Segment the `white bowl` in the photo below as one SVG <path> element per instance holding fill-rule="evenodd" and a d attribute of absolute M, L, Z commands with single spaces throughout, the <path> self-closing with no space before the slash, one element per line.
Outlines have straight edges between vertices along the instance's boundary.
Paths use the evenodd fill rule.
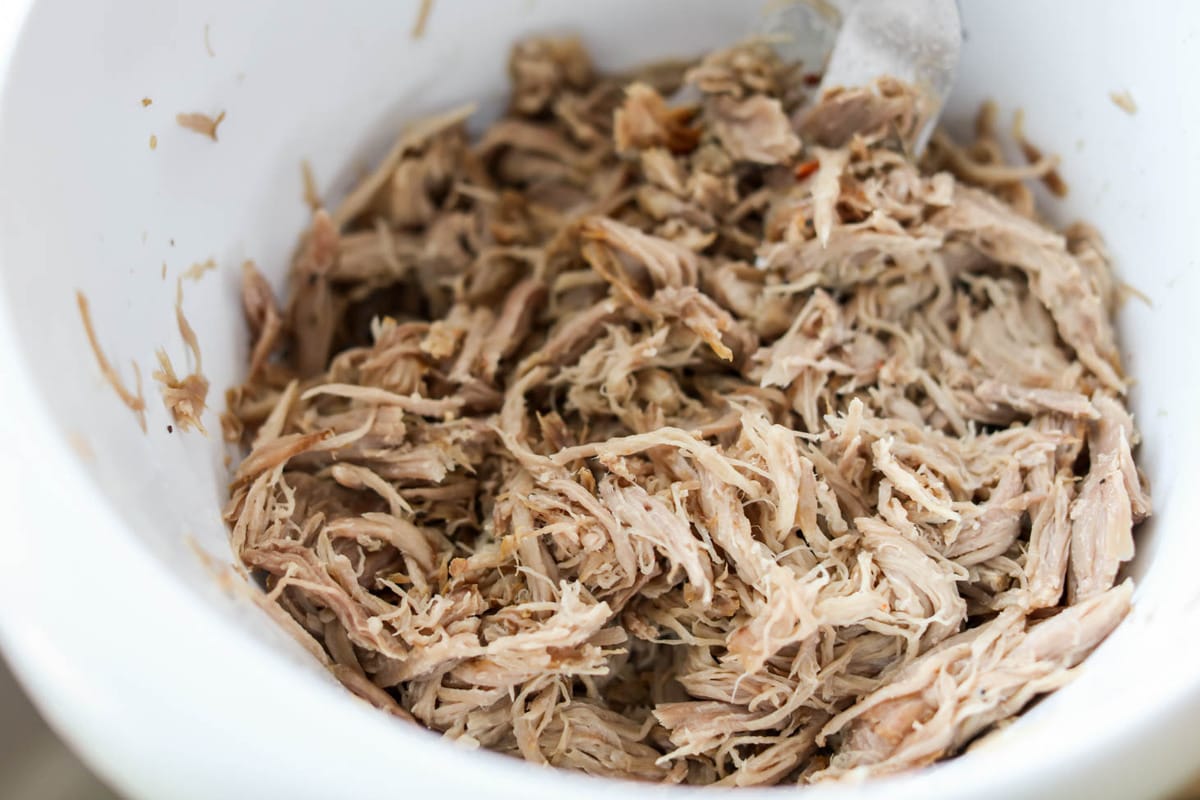
<path fill-rule="evenodd" d="M 628 796 L 630 786 L 541 769 L 489 753 L 469 752 L 378 713 L 338 687 L 245 598 L 220 586 L 195 551 L 230 560 L 220 509 L 227 474 L 215 414 L 205 416 L 211 435 L 166 433 L 168 418 L 148 380 L 149 434 L 101 380 L 75 309 L 75 289 L 87 293 L 102 346 L 128 380 L 133 358 L 148 372 L 157 346 L 183 360 L 172 309 L 175 276 L 191 263 L 215 257 L 219 270 L 184 286 L 186 311 L 199 335 L 215 402 L 240 377 L 247 344 L 238 304 L 239 264 L 253 257 L 281 288 L 288 254 L 304 222 L 299 163 L 309 157 L 326 199 L 344 192 L 363 162 L 380 155 L 402 122 L 474 97 L 494 114 L 505 91 L 505 52 L 512 40 L 532 31 L 581 31 L 604 66 L 701 51 L 750 30 L 758 5 L 714 1 L 438 0 L 420 41 L 409 38 L 419 2 L 260 0 L 70 2 L 9 0 L 3 13 L 16 30 L 0 88 L 0 358 L 3 515 L 0 519 L 0 642 L 46 716 L 98 772 L 133 797 L 391 797 L 435 791 L 442 797 L 557 798 L 572 792 L 606 798 Z M 862 787 L 819 787 L 806 797 L 1135 797 L 1161 794 L 1200 764 L 1200 590 L 1196 579 L 1200 550 L 1193 503 L 1200 474 L 1199 265 L 1200 3 L 964 1 L 966 45 L 948 120 L 963 124 L 985 97 L 1025 111 L 1029 136 L 1062 156 L 1071 195 L 1047 207 L 1058 222 L 1084 216 L 1104 231 L 1122 276 L 1153 301 L 1127 303 L 1119 322 L 1144 442 L 1139 457 L 1153 484 L 1157 516 L 1140 533 L 1135 612 L 1083 667 L 1080 677 L 975 753 L 925 771 Z M 177 111 L 228 112 L 215 143 L 175 125 Z M 1109 100 L 1114 90 L 1129 90 L 1138 105 L 1132 117 Z M 686 790 L 637 788 L 639 794 L 681 796 Z"/>

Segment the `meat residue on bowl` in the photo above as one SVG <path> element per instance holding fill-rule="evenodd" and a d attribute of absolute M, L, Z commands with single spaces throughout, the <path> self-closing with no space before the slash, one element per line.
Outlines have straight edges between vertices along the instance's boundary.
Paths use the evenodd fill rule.
<path fill-rule="evenodd" d="M 201 418 L 206 406 L 209 381 L 203 374 L 202 357 L 197 336 L 184 313 L 182 305 L 182 281 L 185 276 L 197 281 L 206 270 L 215 268 L 215 262 L 211 260 L 193 265 L 178 278 L 175 305 L 175 316 L 181 338 L 189 352 L 192 369 L 186 376 L 180 378 L 164 348 L 159 348 L 156 353 L 160 368 L 152 372 L 152 378 L 159 383 L 164 404 L 181 431 L 185 432 L 193 428 L 203 434 L 207 433 Z"/>
<path fill-rule="evenodd" d="M 1063 682 L 1129 610 L 1131 583 L 1117 579 L 1151 503 L 1132 454 L 1138 442 L 1111 320 L 1118 292 L 1100 236 L 1082 223 L 1057 233 L 1040 220 L 1026 181 L 1050 176 L 1058 162 L 1026 148 L 1029 165 L 1005 164 L 988 113 L 966 147 L 939 133 L 919 162 L 906 149 L 921 119 L 908 88 L 891 80 L 810 102 L 803 74 L 762 43 L 745 43 L 690 64 L 664 63 L 619 75 L 600 75 L 577 39 L 528 39 L 512 50 L 510 110 L 472 142 L 461 110 L 415 126 L 333 214 L 318 208 L 296 254 L 284 307 L 252 264 L 244 268 L 244 305 L 252 336 L 251 374 L 231 395 L 226 433 L 247 445 L 226 510 L 234 549 L 293 632 L 359 697 L 452 738 L 545 764 L 650 781 L 745 786 L 889 773 L 946 758 Z M 670 99 L 686 85 L 695 104 Z"/>
<path fill-rule="evenodd" d="M 218 141 L 217 134 L 217 128 L 225 118 L 225 112 L 221 111 L 214 117 L 203 113 L 193 112 L 177 114 L 176 119 L 177 124 L 187 129 L 211 138 L 214 142 Z"/>
<path fill-rule="evenodd" d="M 1119 91 L 1113 91 L 1108 94 L 1113 104 L 1129 115 L 1134 115 L 1137 111 L 1137 105 L 1131 94 L 1128 90 L 1123 90 Z"/>
<path fill-rule="evenodd" d="M 146 409 L 140 369 L 136 361 L 131 361 L 135 379 L 135 391 L 130 391 L 109 361 L 100 344 L 92 322 L 89 302 L 83 292 L 77 290 L 75 294 L 77 307 L 89 345 L 101 374 L 126 407 L 134 413 L 143 432 L 147 431 Z"/>

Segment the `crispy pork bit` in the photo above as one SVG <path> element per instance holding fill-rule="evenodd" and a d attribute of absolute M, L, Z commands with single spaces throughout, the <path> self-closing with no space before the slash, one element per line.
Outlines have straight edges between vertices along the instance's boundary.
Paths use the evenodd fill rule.
<path fill-rule="evenodd" d="M 1133 526 L 1151 512 L 1112 325 L 1115 285 L 1098 235 L 1081 225 L 1059 235 L 1038 220 L 1025 180 L 1045 177 L 1042 170 L 1003 164 L 989 112 L 981 116 L 976 143 L 961 148 L 939 131 L 921 165 L 905 149 L 925 118 L 919 95 L 891 80 L 805 102 L 800 74 L 760 41 L 720 51 L 692 65 L 662 64 L 614 77 L 598 73 L 578 40 L 530 39 L 512 51 L 510 112 L 471 143 L 462 109 L 413 126 L 333 215 L 317 207 L 292 268 L 290 297 L 282 308 L 253 264 L 243 268 L 243 309 L 252 334 L 248 382 L 234 391 L 224 431 L 248 447 L 225 508 L 236 553 L 266 585 L 265 601 L 356 696 L 460 741 L 558 767 L 667 783 L 770 785 L 895 772 L 947 757 L 1061 684 L 1128 612 L 1131 586 L 1116 579 L 1133 552 Z M 668 100 L 686 83 L 696 105 Z"/>
<path fill-rule="evenodd" d="M 626 88 L 626 101 L 614 114 L 614 143 L 618 151 L 644 150 L 656 147 L 664 147 L 674 153 L 688 153 L 698 145 L 701 129 L 688 126 L 695 111 L 687 108 L 668 108 L 663 98 L 652 87 L 639 83 L 635 83 Z"/>

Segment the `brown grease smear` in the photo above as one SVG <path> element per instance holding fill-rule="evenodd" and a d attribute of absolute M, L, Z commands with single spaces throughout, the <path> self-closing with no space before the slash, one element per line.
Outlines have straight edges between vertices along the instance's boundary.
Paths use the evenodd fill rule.
<path fill-rule="evenodd" d="M 80 459 L 86 461 L 94 461 L 95 455 L 93 448 L 87 438 L 81 433 L 77 431 L 72 431 L 67 434 L 68 444 Z"/>

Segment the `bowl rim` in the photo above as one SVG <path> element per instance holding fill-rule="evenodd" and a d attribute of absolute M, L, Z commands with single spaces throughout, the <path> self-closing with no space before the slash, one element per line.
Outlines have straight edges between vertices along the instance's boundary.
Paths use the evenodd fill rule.
<path fill-rule="evenodd" d="M 0 415 L 0 440 L 11 444 L 0 456 L 0 486 L 22 486 L 22 491 L 4 492 L 15 522 L 0 529 L 0 564 L 8 577 L 0 583 L 0 644 L 17 677 L 54 728 L 105 780 L 133 796 L 152 796 L 172 787 L 176 796 L 206 797 L 214 783 L 171 786 L 172 777 L 207 773 L 193 753 L 241 747 L 252 740 L 254 762 L 233 760 L 250 771 L 258 763 L 261 788 L 291 786 L 302 796 L 324 796 L 349 789 L 374 797 L 398 751 L 430 776 L 454 774 L 457 788 L 470 786 L 494 794 L 514 790 L 524 797 L 557 797 L 570 790 L 601 798 L 619 798 L 630 792 L 631 782 L 547 770 L 492 752 L 464 754 L 462 748 L 399 724 L 331 683 L 322 686 L 275 648 L 224 622 L 201 594 L 177 581 L 125 527 L 41 403 L 23 354 L 18 350 L 6 292 L 0 288 L 0 373 L 5 380 L 5 413 Z M 859 784 L 844 783 L 806 787 L 806 798 L 886 797 L 891 798 L 1040 796 L 1061 793 L 1091 770 L 1093 780 L 1124 771 L 1133 742 L 1161 742 L 1166 729 L 1180 730 L 1200 700 L 1199 676 L 1189 684 L 1162 683 L 1153 698 L 1117 725 L 1105 724 L 1105 709 L 1097 709 L 1094 737 L 1070 737 L 1054 752 L 1032 753 L 1027 769 L 1017 770 L 985 749 L 925 769 Z M 123 654 L 135 651 L 145 637 L 131 625 L 80 625 L 80 606 L 45 580 L 44 564 L 54 563 L 56 583 L 87 585 L 98 563 L 122 563 L 122 581 L 112 582 L 100 596 L 108 612 L 145 622 L 153 629 L 165 663 L 178 654 L 236 653 L 238 658 L 208 659 L 208 675 L 222 691 L 205 695 L 203 703 L 188 703 L 169 674 L 132 670 Z M 309 764 L 296 771 L 296 753 L 308 737 L 287 719 L 295 697 L 304 697 L 306 716 L 332 731 L 354 731 L 357 757 L 346 765 L 363 778 L 347 784 L 345 771 Z M 8 19 L 0 19 L 0 100 L 2 104 L 23 27 L 35 0 L 9 0 Z M 200 732 L 189 740 L 195 751 L 159 742 L 148 750 L 166 761 L 148 771 L 132 765 L 148 746 L 137 725 L 112 726 L 113 713 L 158 731 L 182 735 L 186 726 Z M 46 537 L 23 535 L 44 528 L 46 507 L 90 531 L 65 552 Z M 1147 793 L 1162 793 L 1191 774 L 1191 764 L 1168 762 L 1138 780 Z M 677 797 L 706 788 L 637 785 L 639 793 Z M 210 738 L 233 720 L 240 734 L 214 746 Z M 780 789 L 742 790 L 746 798 L 775 796 Z M 286 768 L 296 776 L 289 785 L 278 774 Z M 256 702 L 260 713 L 246 714 L 247 702 Z"/>

